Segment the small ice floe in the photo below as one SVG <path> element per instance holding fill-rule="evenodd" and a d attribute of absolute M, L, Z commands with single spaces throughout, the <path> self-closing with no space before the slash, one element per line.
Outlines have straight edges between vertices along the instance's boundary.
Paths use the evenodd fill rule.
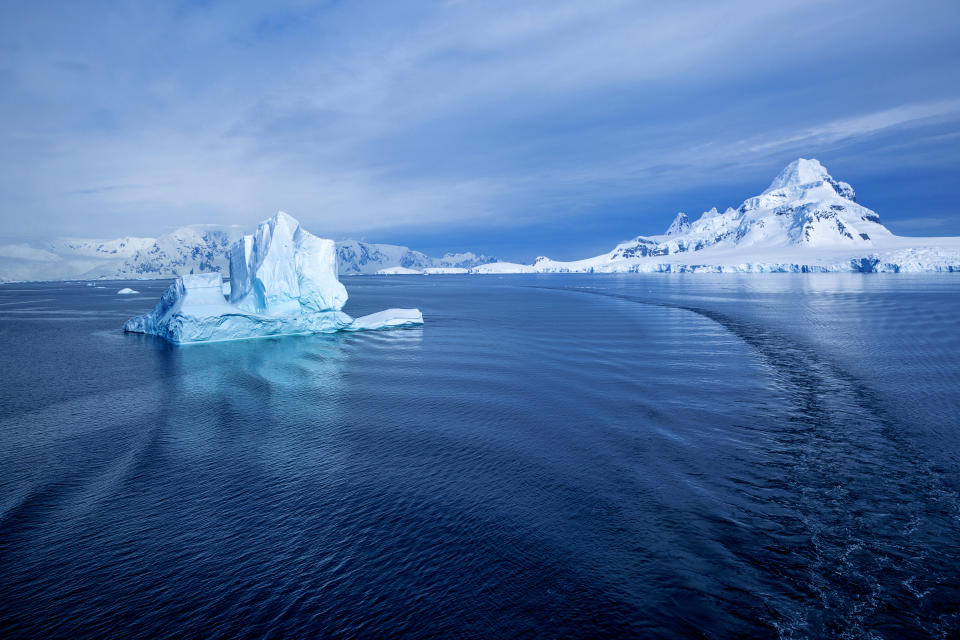
<path fill-rule="evenodd" d="M 127 287 L 120 289 L 117 293 L 118 295 L 122 295 L 139 294 L 140 292 L 131 288 L 125 288 Z"/>

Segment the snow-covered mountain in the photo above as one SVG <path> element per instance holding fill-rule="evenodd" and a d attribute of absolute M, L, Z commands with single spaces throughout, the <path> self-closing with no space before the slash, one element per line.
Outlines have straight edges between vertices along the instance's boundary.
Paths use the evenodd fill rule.
<path fill-rule="evenodd" d="M 48 248 L 50 252 L 59 255 L 69 255 L 79 257 L 92 257 L 110 259 L 125 258 L 131 258 L 139 251 L 146 249 L 155 242 L 156 238 L 138 237 L 123 237 L 110 240 L 99 240 L 79 238 L 58 238 L 49 244 Z"/>
<path fill-rule="evenodd" d="M 919 238 L 894 236 L 881 222 L 878 214 L 856 202 L 856 195 L 851 185 L 834 179 L 817 160 L 800 159 L 789 164 L 761 194 L 747 199 L 739 206 L 720 213 L 715 207 L 693 221 L 684 213 L 679 213 L 663 235 L 638 236 L 597 257 L 567 262 L 540 257 L 532 265 L 498 262 L 486 256 L 466 252 L 435 258 L 402 246 L 348 240 L 336 243 L 339 274 L 451 274 L 468 272 L 482 274 L 574 272 L 750 272 L 789 271 L 793 272 L 960 271 L 960 237 Z M 207 272 L 228 272 L 228 249 L 242 234 L 242 228 L 199 225 L 181 228 L 158 238 L 120 238 L 112 240 L 59 239 L 40 249 L 21 244 L 0 245 L 0 281 L 129 278 L 160 278 Z"/>
<path fill-rule="evenodd" d="M 0 245 L 0 281 L 99 279 L 153 279 L 208 272 L 229 273 L 229 250 L 232 244 L 243 236 L 243 228 L 238 226 L 191 225 L 156 238 L 141 238 L 127 237 L 110 240 L 73 238 L 59 238 L 41 249 L 22 244 Z M 433 268 L 470 268 L 494 260 L 486 256 L 471 253 L 447 254 L 438 259 L 403 246 L 376 244 L 348 240 L 337 243 L 338 268 L 341 275 L 374 274 L 383 269 L 402 267 L 420 272 Z"/>
<path fill-rule="evenodd" d="M 98 273 L 88 273 L 86 277 L 134 279 L 151 279 L 198 273 L 217 272 L 227 273 L 229 266 L 228 252 L 232 244 L 244 235 L 240 226 L 223 227 L 208 225 L 193 225 L 180 228 L 155 240 L 135 253 L 115 268 L 110 268 Z"/>
<path fill-rule="evenodd" d="M 533 272 L 667 272 L 676 271 L 755 272 L 778 271 L 814 272 L 819 271 L 960 271 L 960 238 L 917 238 L 896 236 L 883 226 L 875 212 L 857 203 L 854 190 L 849 184 L 834 179 L 817 160 L 801 158 L 789 164 L 760 195 L 749 198 L 735 209 L 729 208 L 722 213 L 712 208 L 692 223 L 685 213 L 679 213 L 663 235 L 640 236 L 618 245 L 609 253 L 579 261 L 563 262 L 541 257 L 532 265 L 501 266 L 489 265 L 474 270 L 478 273 Z"/>
<path fill-rule="evenodd" d="M 219 227 L 208 225 L 196 225 L 181 228 L 157 238 L 129 237 L 111 239 L 58 238 L 42 249 L 35 249 L 25 245 L 0 245 L 0 281 L 98 279 L 143 279 L 167 277 L 192 273 L 226 270 L 226 253 L 233 241 L 242 236 L 241 227 Z"/>
<path fill-rule="evenodd" d="M 421 272 L 426 269 L 447 267 L 467 269 L 493 261 L 489 257 L 468 252 L 454 254 L 448 253 L 440 258 L 434 258 L 418 251 L 414 251 L 404 246 L 368 243 L 351 240 L 337 242 L 338 267 L 340 275 L 375 274 L 383 270 L 401 268 Z"/>

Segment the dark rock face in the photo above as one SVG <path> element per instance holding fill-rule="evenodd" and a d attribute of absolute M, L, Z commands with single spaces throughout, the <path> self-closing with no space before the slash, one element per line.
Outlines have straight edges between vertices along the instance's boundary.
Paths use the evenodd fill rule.
<path fill-rule="evenodd" d="M 638 238 L 632 246 L 624 247 L 617 250 L 614 255 L 615 258 L 628 258 L 669 255 L 669 249 L 655 241 L 644 238 Z"/>
<path fill-rule="evenodd" d="M 829 176 L 827 176 L 826 182 L 841 196 L 853 202 L 856 202 L 856 197 L 855 192 L 851 185 L 836 180 Z"/>
<path fill-rule="evenodd" d="M 690 230 L 691 223 L 686 213 L 679 212 L 676 217 L 667 230 L 665 234 L 666 236 L 680 235 L 686 233 Z"/>

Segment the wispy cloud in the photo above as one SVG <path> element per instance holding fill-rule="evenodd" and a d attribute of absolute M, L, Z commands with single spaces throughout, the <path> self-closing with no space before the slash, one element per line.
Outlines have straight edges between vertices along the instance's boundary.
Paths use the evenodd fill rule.
<path fill-rule="evenodd" d="M 292 1 L 273 3 L 74 3 L 52 9 L 35 3 L 8 3 L 0 12 L 0 208 L 8 234 L 153 234 L 180 224 L 203 222 L 250 224 L 279 208 L 289 209 L 320 233 L 411 240 L 412 234 L 556 225 L 572 217 L 589 218 L 596 227 L 612 207 L 646 212 L 690 206 L 680 198 L 700 184 L 712 186 L 721 200 L 730 189 L 768 179 L 795 154 L 844 159 L 857 154 L 862 175 L 891 162 L 932 157 L 957 169 L 960 153 L 945 137 L 956 132 L 960 112 L 960 89 L 948 82 L 960 61 L 954 35 L 959 21 L 956 3 L 932 2 L 922 12 L 890 0 L 874 4 L 745 0 L 647 5 L 627 1 L 343 3 Z"/>
<path fill-rule="evenodd" d="M 934 119 L 943 118 L 952 121 L 960 120 L 960 99 L 953 99 L 902 105 L 897 107 L 830 121 L 801 131 L 795 134 L 782 138 L 754 143 L 749 148 L 749 152 L 767 152 L 771 150 L 786 148 L 795 148 L 802 145 L 819 146 L 878 133 L 893 128 L 913 125 Z"/>

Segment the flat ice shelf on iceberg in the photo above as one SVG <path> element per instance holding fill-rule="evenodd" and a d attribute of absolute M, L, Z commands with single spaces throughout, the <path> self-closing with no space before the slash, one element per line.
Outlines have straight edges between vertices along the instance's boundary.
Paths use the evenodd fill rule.
<path fill-rule="evenodd" d="M 366 330 L 418 325 L 424 322 L 418 309 L 390 309 L 355 319 L 341 311 L 348 298 L 346 290 L 337 277 L 336 251 L 334 241 L 316 237 L 303 229 L 295 219 L 282 211 L 259 225 L 254 234 L 245 236 L 232 246 L 230 252 L 230 287 L 225 286 L 219 273 L 181 276 L 167 289 L 152 312 L 127 320 L 124 331 L 156 335 L 176 344 L 220 341 L 288 335 Z"/>

